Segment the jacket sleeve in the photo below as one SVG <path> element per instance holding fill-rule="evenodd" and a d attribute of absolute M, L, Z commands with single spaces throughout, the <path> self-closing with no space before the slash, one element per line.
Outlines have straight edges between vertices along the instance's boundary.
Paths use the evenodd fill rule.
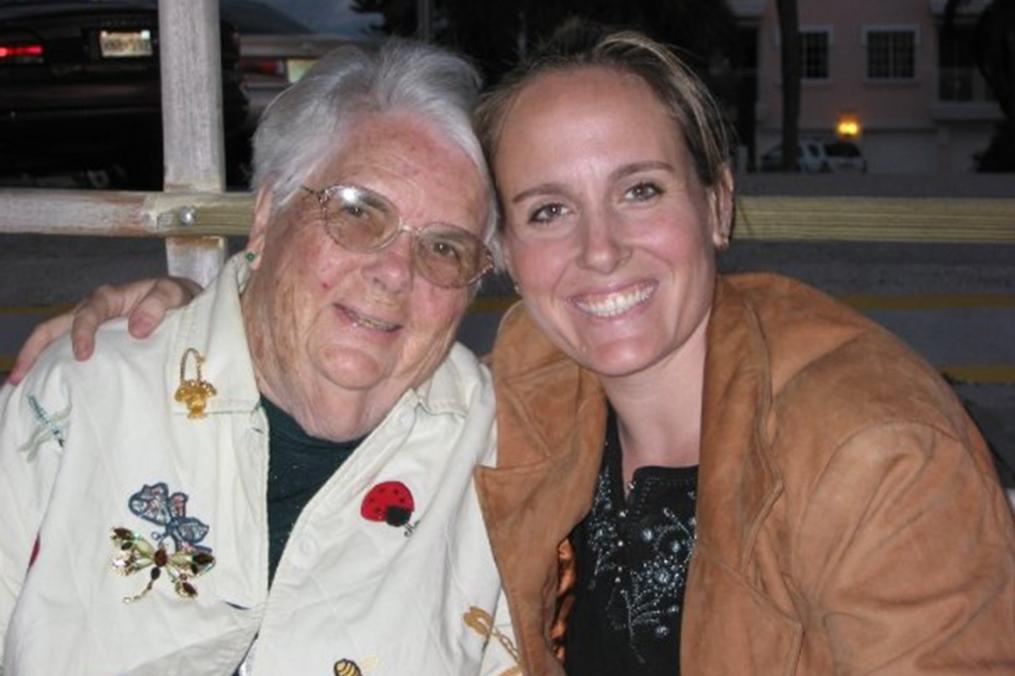
<path fill-rule="evenodd" d="M 818 477 L 801 520 L 794 556 L 806 606 L 804 649 L 824 652 L 839 674 L 942 674 L 963 675 L 1015 673 L 1015 536 L 1011 511 L 981 447 L 971 448 L 949 433 L 921 424 L 901 423 L 875 426 L 858 433 L 841 445 Z"/>
<path fill-rule="evenodd" d="M 38 535 L 69 431 L 70 403 L 66 389 L 55 379 L 46 375 L 42 366 L 37 366 L 31 375 L 17 387 L 6 386 L 0 389 L 0 665 L 3 661 L 3 647 L 12 615 L 21 589 L 39 546 Z"/>

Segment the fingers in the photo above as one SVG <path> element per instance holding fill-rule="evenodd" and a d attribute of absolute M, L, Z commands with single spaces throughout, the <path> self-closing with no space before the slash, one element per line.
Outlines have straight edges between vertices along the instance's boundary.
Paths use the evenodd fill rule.
<path fill-rule="evenodd" d="M 75 308 L 70 333 L 73 353 L 76 359 L 85 360 L 89 358 L 94 350 L 95 335 L 100 325 L 105 321 L 125 314 L 126 299 L 120 289 L 107 285 L 102 285 L 95 290 Z"/>
<path fill-rule="evenodd" d="M 70 332 L 73 353 L 77 360 L 87 360 L 94 351 L 96 333 L 103 322 L 119 317 L 128 316 L 128 330 L 136 338 L 148 337 L 162 321 L 168 310 L 186 304 L 201 291 L 200 285 L 186 278 L 160 278 L 141 280 L 118 286 L 103 285 L 96 289 L 71 312 L 62 314 L 39 324 L 33 331 L 19 353 L 8 379 L 13 384 L 19 383 L 44 349 L 55 340 Z"/>
<path fill-rule="evenodd" d="M 128 317 L 128 329 L 131 335 L 137 338 L 147 338 L 163 320 L 167 311 L 186 304 L 201 290 L 200 286 L 188 279 L 171 277 L 156 280 L 144 296 L 135 304 Z"/>
<path fill-rule="evenodd" d="M 67 333 L 73 320 L 73 313 L 65 313 L 42 322 L 35 327 L 18 354 L 11 372 L 8 376 L 8 382 L 13 385 L 21 382 L 26 374 L 41 352 L 52 342 L 59 337 Z"/>

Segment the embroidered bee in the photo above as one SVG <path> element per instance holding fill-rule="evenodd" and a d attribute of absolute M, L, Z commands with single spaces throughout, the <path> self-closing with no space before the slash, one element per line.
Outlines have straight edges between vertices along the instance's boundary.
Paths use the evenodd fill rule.
<path fill-rule="evenodd" d="M 363 676 L 363 672 L 356 663 L 351 660 L 345 659 L 340 659 L 333 665 L 333 671 L 335 676 Z"/>
<path fill-rule="evenodd" d="M 123 527 L 113 528 L 111 539 L 120 551 L 112 563 L 115 570 L 125 576 L 150 568 L 149 581 L 138 595 L 124 598 L 124 602 L 133 602 L 145 596 L 165 571 L 173 582 L 176 593 L 182 597 L 193 598 L 198 594 L 191 580 L 213 568 L 215 561 L 211 548 L 198 544 L 207 534 L 210 528 L 198 519 L 186 515 L 187 495 L 181 492 L 170 494 L 168 487 L 163 481 L 152 485 L 146 485 L 129 498 L 128 507 L 133 514 L 147 521 L 162 526 L 163 530 L 150 533 L 154 544 L 138 533 Z M 173 542 L 174 550 L 171 554 L 166 548 L 169 541 Z"/>

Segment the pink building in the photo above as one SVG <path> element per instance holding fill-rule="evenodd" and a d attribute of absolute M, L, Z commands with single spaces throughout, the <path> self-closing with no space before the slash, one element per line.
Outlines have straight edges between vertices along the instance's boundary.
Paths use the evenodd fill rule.
<path fill-rule="evenodd" d="M 989 0 L 963 0 L 959 4 L 952 41 L 942 41 L 942 23 L 945 0 L 798 0 L 803 78 L 801 86 L 800 137 L 835 138 L 840 122 L 856 121 L 860 130 L 854 141 L 862 150 L 871 173 L 952 173 L 973 171 L 973 154 L 986 148 L 1001 114 L 974 62 L 972 34 L 974 22 Z M 780 37 L 774 0 L 728 0 L 742 27 L 757 30 L 757 96 L 755 130 L 757 157 L 779 142 L 781 122 Z"/>

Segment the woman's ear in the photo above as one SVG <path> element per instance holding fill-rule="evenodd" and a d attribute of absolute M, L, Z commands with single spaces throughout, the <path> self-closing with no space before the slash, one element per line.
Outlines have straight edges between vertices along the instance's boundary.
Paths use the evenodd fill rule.
<path fill-rule="evenodd" d="M 728 165 L 724 165 L 716 182 L 709 190 L 709 198 L 712 223 L 711 227 L 713 244 L 719 250 L 725 250 L 729 245 L 733 227 L 734 207 L 733 197 L 734 191 L 733 177 Z"/>
<path fill-rule="evenodd" d="M 255 200 L 253 224 L 248 239 L 246 249 L 251 268 L 256 270 L 260 265 L 266 240 L 269 223 L 271 219 L 273 198 L 273 193 L 270 185 L 265 185 L 259 189 Z"/>

